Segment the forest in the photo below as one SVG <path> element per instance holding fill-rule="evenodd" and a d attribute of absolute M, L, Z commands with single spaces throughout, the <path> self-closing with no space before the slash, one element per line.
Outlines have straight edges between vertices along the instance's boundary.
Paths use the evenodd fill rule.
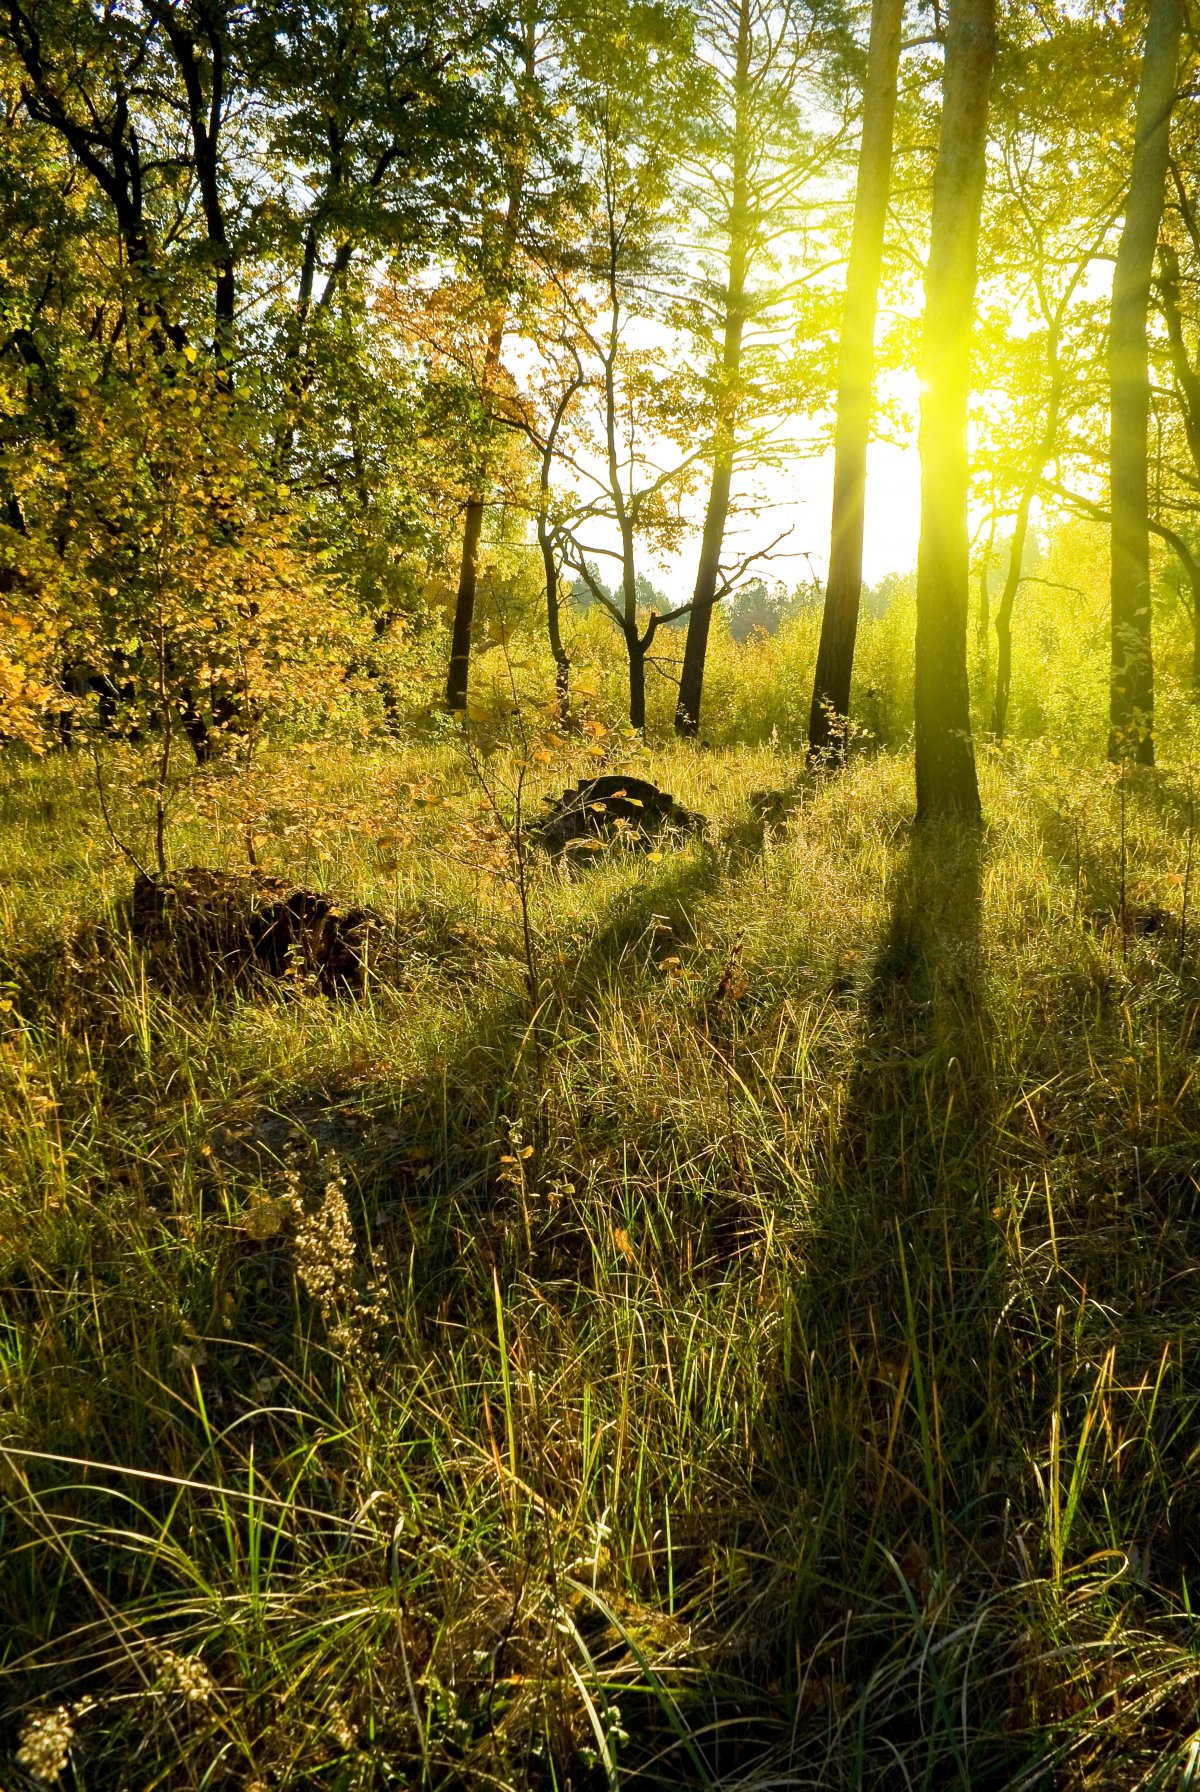
<path fill-rule="evenodd" d="M 667 1785 L 736 1792 L 1187 1792 L 1200 1771 L 1200 867 L 1200 13 L 1178 0 L 0 0 L 0 1785 L 5 1791 L 600 1792 Z"/>

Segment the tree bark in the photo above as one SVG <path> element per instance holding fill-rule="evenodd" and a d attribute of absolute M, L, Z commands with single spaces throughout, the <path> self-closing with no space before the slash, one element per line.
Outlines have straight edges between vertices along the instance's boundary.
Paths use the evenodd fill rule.
<path fill-rule="evenodd" d="M 486 499 L 483 491 L 471 492 L 465 508 L 463 541 L 453 623 L 451 651 L 445 696 L 446 706 L 451 713 L 462 713 L 466 708 L 473 616 L 477 590 L 479 549 Z M 500 306 L 495 311 L 490 325 L 481 383 L 481 391 L 485 408 L 499 368 L 506 321 L 506 307 Z M 515 194 L 510 200 L 505 226 L 507 248 L 509 255 L 515 241 L 519 200 Z"/>
<path fill-rule="evenodd" d="M 485 505 L 484 497 L 472 495 L 468 500 L 465 511 L 462 554 L 456 598 L 445 700 L 450 713 L 462 713 L 466 707 L 473 618 L 477 586 L 479 548 Z"/>
<path fill-rule="evenodd" d="M 971 731 L 967 652 L 969 586 L 967 413 L 978 235 L 984 181 L 988 103 L 996 46 L 995 0 L 950 0 L 939 147 L 935 171 L 922 362 L 923 382 L 920 433 L 922 504 L 918 554 L 915 665 L 915 726 L 917 819 L 956 817 L 977 821 L 981 813 Z"/>
<path fill-rule="evenodd" d="M 131 273 L 136 279 L 135 302 L 139 318 L 150 322 L 150 340 L 158 352 L 183 349 L 187 339 L 182 325 L 167 314 L 160 268 L 154 255 L 144 210 L 141 148 L 124 88 L 119 82 L 114 89 L 107 119 L 89 104 L 86 117 L 69 111 L 55 79 L 61 75 L 44 60 L 42 40 L 32 20 L 14 0 L 9 0 L 7 34 L 27 77 L 20 94 L 27 114 L 55 131 L 110 203 Z M 132 52 L 136 59 L 146 52 L 146 38 Z"/>
<path fill-rule="evenodd" d="M 843 759 L 862 578 L 867 453 L 872 405 L 875 329 L 891 166 L 903 0 L 874 0 L 863 101 L 863 126 L 839 360 L 830 561 L 809 721 L 809 759 Z"/>
<path fill-rule="evenodd" d="M 555 535 L 550 523 L 551 477 L 557 438 L 567 413 L 583 382 L 582 372 L 578 372 L 565 388 L 558 402 L 541 452 L 537 533 L 542 558 L 547 612 L 548 639 L 555 666 L 556 705 L 561 726 L 566 730 L 570 725 L 569 677 L 570 661 L 562 639 L 558 557 L 556 553 Z"/>
<path fill-rule="evenodd" d="M 1028 485 L 1023 492 L 1014 526 L 1005 583 L 996 615 L 997 658 L 992 710 L 989 733 L 998 743 L 1004 737 L 1011 686 L 1012 654 L 1012 616 L 1022 576 L 1022 565 L 1027 537 L 1029 512 L 1033 494 Z"/>
<path fill-rule="evenodd" d="M 989 528 L 988 538 L 981 560 L 979 579 L 979 599 L 976 632 L 979 668 L 982 676 L 986 677 L 990 636 L 990 583 L 996 532 L 996 520 L 993 515 Z"/>
<path fill-rule="evenodd" d="M 1200 481 L 1200 372 L 1192 362 L 1183 321 L 1179 262 L 1175 249 L 1166 242 L 1158 246 L 1159 268 L 1159 289 L 1175 381 L 1175 393 L 1195 474 Z M 1192 700 L 1200 703 L 1200 564 L 1184 540 L 1173 532 L 1168 537 L 1187 573 L 1191 593 L 1193 638 L 1192 673 Z"/>
<path fill-rule="evenodd" d="M 1163 205 L 1182 18 L 1181 0 L 1151 0 L 1135 116 L 1135 138 L 1126 213 L 1114 270 L 1108 358 L 1111 413 L 1110 458 L 1111 500 L 1111 664 L 1109 758 L 1154 764 L 1154 682 L 1152 654 L 1147 456 L 1150 397 L 1147 326 L 1151 279 Z"/>
<path fill-rule="evenodd" d="M 734 131 L 727 288 L 720 388 L 714 443 L 713 474 L 704 525 L 696 580 L 686 636 L 674 728 L 679 737 L 694 737 L 698 732 L 708 638 L 718 582 L 721 551 L 729 509 L 736 430 L 735 407 L 741 367 L 745 314 L 745 291 L 749 262 L 749 132 L 751 24 L 750 0 L 739 0 L 735 77 Z"/>
<path fill-rule="evenodd" d="M 236 296 L 236 263 L 228 234 L 221 195 L 219 142 L 225 99 L 225 33 L 228 25 L 222 8 L 211 5 L 192 9 L 207 38 L 210 57 L 210 92 L 205 95 L 194 26 L 169 0 L 159 0 L 149 9 L 165 31 L 184 88 L 193 147 L 194 168 L 214 267 L 214 343 L 227 371 L 233 358 Z"/>
<path fill-rule="evenodd" d="M 559 576 L 552 536 L 544 508 L 538 516 L 539 543 L 542 555 L 546 598 L 548 638 L 552 657 L 555 663 L 555 682 L 556 704 L 560 724 L 566 729 L 570 722 L 569 688 L 570 661 L 562 640 L 559 589 Z"/>
<path fill-rule="evenodd" d="M 1185 331 L 1181 294 L 1181 280 L 1178 256 L 1172 245 L 1162 241 L 1158 246 L 1159 279 L 1158 284 L 1163 318 L 1166 325 L 1178 405 L 1191 458 L 1198 477 L 1200 477 L 1200 371 L 1192 362 Z"/>
<path fill-rule="evenodd" d="M 629 717 L 630 725 L 640 733 L 644 729 L 646 716 L 645 683 L 645 657 L 649 641 L 639 636 L 635 625 L 632 630 L 626 630 L 625 635 L 629 664 L 629 682 L 630 690 Z"/>
<path fill-rule="evenodd" d="M 1149 528 L 1172 549 L 1188 581 L 1192 630 L 1192 701 L 1200 704 L 1200 559 L 1186 540 L 1178 531 L 1154 518 L 1150 518 Z"/>

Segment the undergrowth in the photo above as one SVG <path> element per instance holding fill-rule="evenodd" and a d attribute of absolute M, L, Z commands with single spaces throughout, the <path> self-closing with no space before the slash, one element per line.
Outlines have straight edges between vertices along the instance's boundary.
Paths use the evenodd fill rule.
<path fill-rule="evenodd" d="M 706 839 L 652 860 L 623 853 L 577 877 L 535 862 L 525 883 L 538 1001 L 533 1002 L 500 773 L 496 808 L 453 748 L 348 754 L 325 745 L 292 759 L 287 795 L 255 802 L 249 828 L 264 869 L 329 884 L 377 907 L 393 929 L 360 1003 L 279 987 L 193 994 L 161 980 L 122 929 L 129 878 L 75 762 L 6 766 L 0 797 L 0 1284 L 0 1700 L 0 1784 L 99 1787 L 783 1787 L 1187 1787 L 1200 1759 L 1199 1196 L 1191 798 L 1184 775 L 1115 780 L 1029 746 L 984 763 L 985 833 L 912 831 L 909 763 L 883 753 L 823 782 L 771 751 L 651 754 L 638 765 L 711 819 Z M 175 804 L 175 863 L 244 863 L 247 791 L 198 778 Z M 749 793 L 799 781 L 787 827 L 754 824 Z M 137 847 L 136 760 L 111 784 L 114 827 Z"/>

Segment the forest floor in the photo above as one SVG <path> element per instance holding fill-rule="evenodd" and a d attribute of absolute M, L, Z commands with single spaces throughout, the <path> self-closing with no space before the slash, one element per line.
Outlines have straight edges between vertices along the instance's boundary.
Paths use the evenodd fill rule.
<path fill-rule="evenodd" d="M 665 1782 L 722 1788 L 1184 1788 L 1200 1773 L 1200 1207 L 1200 969 L 1188 779 L 1111 776 L 1031 746 L 983 761 L 984 833 L 911 829 L 911 762 L 883 754 L 806 785 L 786 828 L 756 826 L 749 793 L 800 778 L 782 753 L 652 752 L 636 765 L 710 818 L 707 838 L 649 857 L 620 852 L 576 875 L 531 859 L 523 892 L 512 845 L 513 762 L 441 748 L 341 751 L 319 744 L 269 760 L 257 782 L 214 772 L 179 787 L 167 844 L 174 865 L 239 865 L 250 817 L 263 868 L 375 906 L 385 926 L 361 1000 L 290 983 L 190 989 L 126 936 L 120 906 L 134 875 L 105 832 L 86 755 L 0 767 L 0 1784 L 122 1788 L 609 1788 Z M 142 761 L 108 754 L 109 816 L 140 858 L 147 836 Z M 541 789 L 581 774 L 582 760 L 536 768 Z"/>

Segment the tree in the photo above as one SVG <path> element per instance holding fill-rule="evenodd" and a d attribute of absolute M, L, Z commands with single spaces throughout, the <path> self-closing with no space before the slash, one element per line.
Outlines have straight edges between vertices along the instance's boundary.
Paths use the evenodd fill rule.
<path fill-rule="evenodd" d="M 1135 137 L 1125 218 L 1114 270 L 1108 361 L 1111 398 L 1110 472 L 1111 544 L 1111 612 L 1110 758 L 1154 763 L 1153 714 L 1154 707 L 1149 546 L 1148 432 L 1150 397 L 1147 323 L 1154 258 L 1162 212 L 1169 151 L 1169 119 L 1174 101 L 1182 12 L 1181 0 L 1151 0 L 1135 116 Z"/>
<path fill-rule="evenodd" d="M 536 3 L 523 6 L 519 37 L 520 48 L 514 67 L 500 66 L 517 98 L 519 118 L 516 142 L 507 158 L 504 209 L 498 220 L 483 219 L 475 277 L 490 297 L 483 316 L 484 355 L 479 384 L 479 402 L 486 422 L 499 376 L 512 292 L 517 280 L 518 248 L 525 233 L 534 183 L 531 162 L 539 147 L 539 135 L 546 135 L 550 111 L 544 104 L 540 86 L 543 60 L 553 60 L 553 52 L 545 50 Z M 466 498 L 445 697 L 447 709 L 455 715 L 466 709 L 472 630 L 478 582 L 480 548 L 487 500 L 487 453 L 481 461 L 479 478 Z"/>
<path fill-rule="evenodd" d="M 123 628 L 107 583 L 51 576 L 46 556 L 63 561 L 83 512 L 106 517 L 106 528 L 133 528 L 135 515 L 90 488 L 103 473 L 79 420 L 90 408 L 80 396 L 105 393 L 112 417 L 151 413 L 180 382 L 204 389 L 207 405 L 218 385 L 245 402 L 219 407 L 222 454 L 238 457 L 242 493 L 286 487 L 307 528 L 306 550 L 364 588 L 390 508 L 376 502 L 381 487 L 395 487 L 401 437 L 415 410 L 383 388 L 367 322 L 379 263 L 423 263 L 462 233 L 462 219 L 488 209 L 506 108 L 491 93 L 484 72 L 507 11 L 475 0 L 383 0 L 368 8 L 323 0 L 149 0 L 115 8 L 98 0 L 6 0 L 0 11 L 7 256 L 0 268 L 1 345 L 10 402 L 0 418 L 0 463 L 19 470 L 0 492 L 1 546 L 18 588 L 70 592 L 111 612 L 108 626 L 76 628 L 67 621 L 54 637 L 96 641 Z M 169 486 L 187 492 L 196 463 L 180 436 L 159 435 L 158 464 Z M 116 555 L 138 552 L 137 540 L 108 545 Z M 78 676 L 106 676 L 105 666 L 69 669 Z M 246 516 L 262 519 L 259 498 L 247 498 Z M 179 467 L 170 466 L 172 439 L 180 443 Z"/>
<path fill-rule="evenodd" d="M 1127 57 L 1106 20 L 1085 16 L 1044 22 L 1033 14 L 1009 31 L 991 113 L 995 179 L 983 223 L 980 283 L 984 293 L 976 347 L 977 382 L 988 396 L 976 420 L 976 480 L 985 476 L 993 520 L 1010 514 L 1012 529 L 994 622 L 997 648 L 989 733 L 1000 741 L 1006 729 L 1012 678 L 1013 614 L 1027 567 L 1026 549 L 1035 508 L 1046 494 L 1046 469 L 1066 455 L 1077 458 L 1081 441 L 1072 439 L 1073 412 L 1092 413 L 1098 305 L 1085 291 L 1089 273 L 1108 246 L 1121 205 L 1123 178 L 1118 145 L 1127 92 Z"/>
<path fill-rule="evenodd" d="M 1173 550 L 1187 585 L 1192 639 L 1191 680 L 1193 699 L 1200 702 L 1200 457 L 1200 348 L 1196 328 L 1200 312 L 1200 222 L 1197 215 L 1194 171 L 1200 134 L 1200 110 L 1194 93 L 1183 93 L 1171 124 L 1172 151 L 1167 201 L 1158 242 L 1158 271 L 1154 292 L 1165 335 L 1156 345 L 1161 372 L 1158 382 L 1157 452 L 1153 484 L 1157 512 L 1149 524 Z"/>
<path fill-rule="evenodd" d="M 921 526 L 918 552 L 915 663 L 915 735 L 918 820 L 954 816 L 978 820 L 980 805 L 971 733 L 966 643 L 968 604 L 968 461 L 966 431 L 978 235 L 984 182 L 988 100 L 996 47 L 995 0 L 949 0 L 942 115 L 934 183 L 922 356 L 921 457 Z"/>
<path fill-rule="evenodd" d="M 583 364 L 588 342 L 577 321 L 588 313 L 581 295 L 563 274 L 558 280 L 527 286 L 519 320 L 522 349 L 522 378 L 516 379 L 506 368 L 497 383 L 496 417 L 522 435 L 536 453 L 536 479 L 505 493 L 507 503 L 532 515 L 542 569 L 547 637 L 555 667 L 555 700 L 560 723 L 566 728 L 570 722 L 570 660 L 562 633 L 562 564 L 565 556 L 564 527 L 573 513 L 570 498 L 555 494 L 554 476 L 559 459 L 571 453 L 563 447 L 572 425 L 571 411 L 588 382 Z M 582 589 L 591 597 L 586 581 Z"/>
<path fill-rule="evenodd" d="M 720 258 L 680 314 L 711 368 L 705 397 L 715 420 L 711 435 L 712 471 L 682 665 L 674 728 L 683 737 L 698 732 L 708 636 L 714 604 L 731 583 L 722 576 L 722 554 L 737 459 L 753 452 L 760 468 L 772 451 L 761 429 L 749 444 L 741 441 L 756 412 L 792 409 L 791 394 L 780 400 L 783 318 L 795 289 L 781 281 L 776 245 L 804 228 L 806 191 L 838 152 L 844 133 L 843 33 L 839 16 L 796 0 L 709 0 L 697 9 L 698 52 L 705 62 L 710 100 L 691 153 L 686 198 L 701 231 L 701 247 Z M 815 132 L 805 124 L 804 101 L 829 119 Z"/>
<path fill-rule="evenodd" d="M 809 757 L 840 757 L 843 753 L 861 588 L 866 485 L 866 460 L 872 408 L 875 327 L 892 157 L 892 144 L 904 0 L 873 0 L 863 100 L 863 123 L 839 359 L 830 558 L 809 723 Z"/>
<path fill-rule="evenodd" d="M 689 369 L 665 366 L 662 348 L 670 297 L 680 284 L 677 247 L 678 199 L 673 180 L 698 97 L 689 20 L 681 7 L 655 0 L 631 7 L 620 0 L 590 6 L 587 25 L 572 48 L 571 110 L 590 199 L 575 265 L 552 262 L 545 271 L 559 292 L 581 360 L 581 411 L 587 399 L 594 430 L 593 450 L 559 450 L 560 469 L 579 495 L 557 532 L 566 558 L 619 628 L 629 664 L 629 723 L 639 730 L 645 725 L 646 662 L 659 625 L 688 613 L 690 602 L 641 618 L 637 556 L 647 540 L 660 549 L 677 546 L 686 528 L 679 502 L 692 483 L 705 443 L 696 443 L 696 389 Z M 615 600 L 593 570 L 597 559 L 614 561 L 619 568 Z"/>

